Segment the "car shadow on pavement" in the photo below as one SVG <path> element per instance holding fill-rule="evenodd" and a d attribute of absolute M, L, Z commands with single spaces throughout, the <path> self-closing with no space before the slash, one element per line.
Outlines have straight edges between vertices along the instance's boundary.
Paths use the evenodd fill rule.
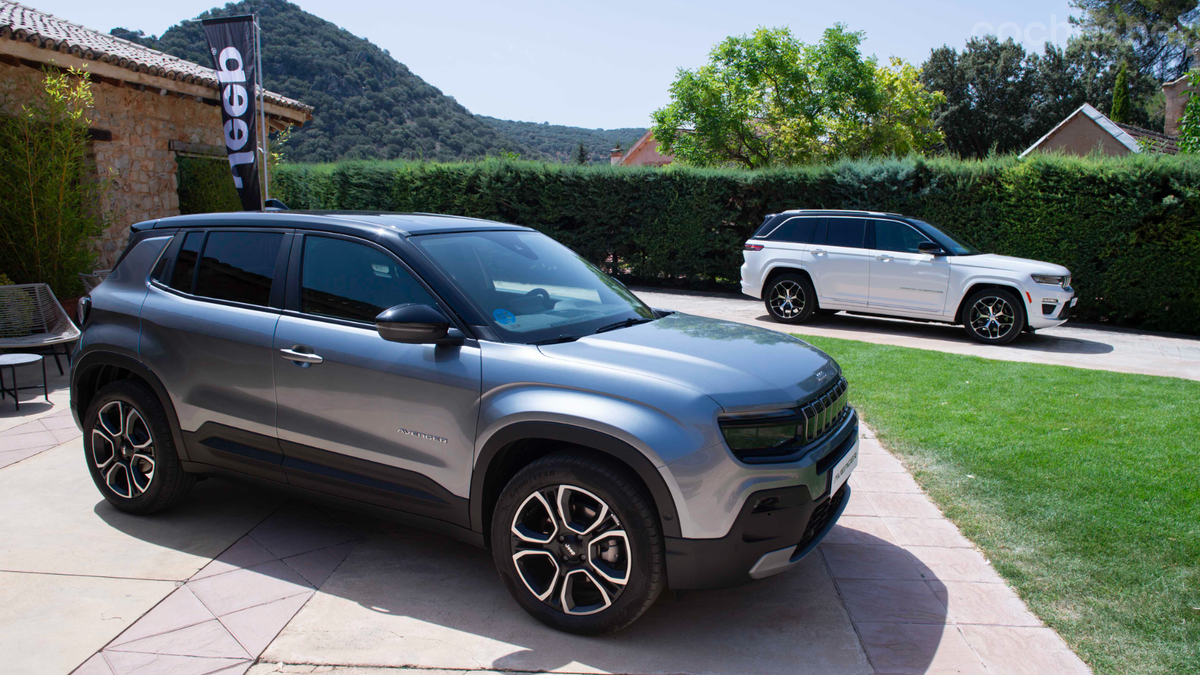
<path fill-rule="evenodd" d="M 926 323 L 879 317 L 867 317 L 840 313 L 835 315 L 813 317 L 803 325 L 815 328 L 851 331 L 893 337 L 908 337 L 977 346 L 964 332 L 961 326 L 935 323 Z M 1072 337 L 1061 337 L 1042 333 L 1032 335 L 1026 334 L 1019 337 L 1011 344 L 994 347 L 998 348 L 1070 354 L 1094 355 L 1111 353 L 1114 349 L 1111 344 Z M 787 326 L 776 322 L 767 314 L 756 317 L 757 322 L 768 324 L 776 330 L 785 330 Z"/>
<path fill-rule="evenodd" d="M 313 515 L 312 529 L 320 530 L 331 518 L 363 537 L 339 566 L 314 586 L 320 588 L 261 655 L 264 660 L 288 663 L 402 666 L 435 669 L 489 669 L 522 671 L 682 673 L 871 673 L 876 655 L 908 672 L 924 672 L 937 654 L 946 622 L 947 609 L 931 590 L 932 574 L 918 566 L 904 549 L 868 534 L 849 530 L 837 538 L 861 554 L 849 572 L 831 573 L 824 551 L 815 552 L 785 574 L 732 589 L 664 595 L 633 626 L 616 634 L 588 638 L 558 632 L 535 621 L 510 597 L 496 571 L 491 552 L 440 535 L 365 516 L 293 501 Z M 113 519 L 112 524 L 133 536 L 177 546 L 178 536 L 166 536 L 152 517 L 143 520 Z M 264 585 L 293 577 L 286 567 L 247 563 L 246 568 L 262 573 Z M 297 536 L 308 536 L 306 523 L 292 524 Z M 234 499 L 213 491 L 208 498 Z M 175 508 L 189 509 L 190 498 Z"/>

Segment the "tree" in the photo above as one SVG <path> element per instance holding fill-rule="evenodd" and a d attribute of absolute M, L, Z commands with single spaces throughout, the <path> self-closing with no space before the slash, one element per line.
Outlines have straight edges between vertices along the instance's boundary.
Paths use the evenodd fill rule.
<path fill-rule="evenodd" d="M 1134 65 L 1138 71 L 1150 75 L 1161 82 L 1176 79 L 1193 67 L 1193 51 L 1200 42 L 1200 9 L 1198 0 L 1073 0 L 1072 5 L 1084 11 L 1080 18 L 1072 17 L 1072 22 L 1082 27 L 1084 35 L 1096 33 L 1110 34 L 1132 45 L 1135 53 Z"/>
<path fill-rule="evenodd" d="M 1193 71 L 1190 75 L 1190 83 L 1194 91 L 1190 96 L 1179 125 L 1179 136 L 1178 147 L 1183 154 L 1200 154 L 1200 96 L 1194 92 L 1200 91 L 1200 71 Z"/>
<path fill-rule="evenodd" d="M 859 49 L 863 36 L 839 25 L 826 30 L 820 43 L 808 46 L 794 37 L 788 28 L 760 28 L 752 34 L 727 38 L 710 52 L 709 64 L 694 70 L 680 69 L 671 88 L 672 103 L 654 113 L 654 136 L 664 152 L 674 154 L 679 161 L 700 166 L 739 166 L 754 168 L 923 150 L 940 139 L 925 111 L 941 99 L 918 82 L 915 70 L 899 61 L 880 69 L 873 58 L 864 58 Z"/>
<path fill-rule="evenodd" d="M 1114 86 L 1111 111 L 1109 116 L 1114 122 L 1126 124 L 1130 123 L 1130 96 L 1129 92 L 1127 67 L 1123 62 L 1118 72 Z"/>
<path fill-rule="evenodd" d="M 585 145 L 581 140 L 577 147 L 574 158 L 574 163 L 581 165 L 585 165 L 589 163 L 590 159 L 590 154 Z"/>

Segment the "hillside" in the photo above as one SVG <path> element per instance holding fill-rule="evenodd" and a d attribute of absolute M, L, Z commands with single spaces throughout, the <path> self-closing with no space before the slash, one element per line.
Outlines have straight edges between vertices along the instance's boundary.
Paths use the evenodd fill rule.
<path fill-rule="evenodd" d="M 579 142 L 583 142 L 589 153 L 591 162 L 609 163 L 611 149 L 619 143 L 622 148 L 628 149 L 646 132 L 646 128 L 591 129 L 541 123 L 509 121 L 476 114 L 478 119 L 506 136 L 540 153 L 548 159 L 573 163 Z"/>
<path fill-rule="evenodd" d="M 343 159 L 422 159 L 448 161 L 515 152 L 526 158 L 540 158 L 541 154 L 474 117 L 467 109 L 420 78 L 379 47 L 284 0 L 246 0 L 202 13 L 198 18 L 258 13 L 262 28 L 264 85 L 269 89 L 314 106 L 314 119 L 292 134 L 287 151 L 289 161 L 319 162 Z M 112 29 L 112 34 L 207 66 L 211 63 L 200 23 L 180 23 L 156 37 L 121 28 Z"/>

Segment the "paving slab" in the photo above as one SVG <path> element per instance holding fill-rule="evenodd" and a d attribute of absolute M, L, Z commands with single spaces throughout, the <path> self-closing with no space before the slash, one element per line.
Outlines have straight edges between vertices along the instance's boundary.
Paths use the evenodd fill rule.
<path fill-rule="evenodd" d="M 120 513 L 103 499 L 87 471 L 82 444 L 75 440 L 0 470 L 0 568 L 4 570 L 130 578 L 186 580 L 280 505 L 286 499 L 279 494 L 250 489 L 216 479 L 198 483 L 183 503 L 166 512 L 146 518 Z"/>
<path fill-rule="evenodd" d="M 802 325 L 786 325 L 771 320 L 762 302 L 741 294 L 684 292 L 635 287 L 635 294 L 653 307 L 739 322 L 788 333 L 840 338 L 1006 360 L 1048 364 L 1200 380 L 1200 338 L 1088 326 L 1072 323 L 1022 336 L 1012 343 L 1003 346 L 985 345 L 971 341 L 959 326 L 840 314 L 814 318 Z"/>

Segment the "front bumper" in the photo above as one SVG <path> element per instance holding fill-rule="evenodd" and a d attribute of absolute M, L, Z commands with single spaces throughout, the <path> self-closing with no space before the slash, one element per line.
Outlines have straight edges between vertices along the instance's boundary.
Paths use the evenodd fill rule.
<path fill-rule="evenodd" d="M 676 590 L 705 590 L 735 586 L 782 572 L 796 564 L 821 542 L 841 516 L 849 499 L 850 488 L 847 482 L 831 497 L 829 493 L 831 468 L 844 457 L 857 450 L 858 440 L 856 423 L 854 432 L 829 458 L 825 489 L 817 500 L 813 500 L 807 485 L 762 490 L 752 493 L 744 503 L 728 535 L 717 539 L 666 538 L 668 586 Z"/>
<path fill-rule="evenodd" d="M 1031 301 L 1027 306 L 1027 312 L 1029 327 L 1036 329 L 1047 328 L 1060 325 L 1068 320 L 1073 312 L 1078 301 L 1073 290 L 1048 290 L 1044 285 L 1027 292 L 1027 299 Z"/>

